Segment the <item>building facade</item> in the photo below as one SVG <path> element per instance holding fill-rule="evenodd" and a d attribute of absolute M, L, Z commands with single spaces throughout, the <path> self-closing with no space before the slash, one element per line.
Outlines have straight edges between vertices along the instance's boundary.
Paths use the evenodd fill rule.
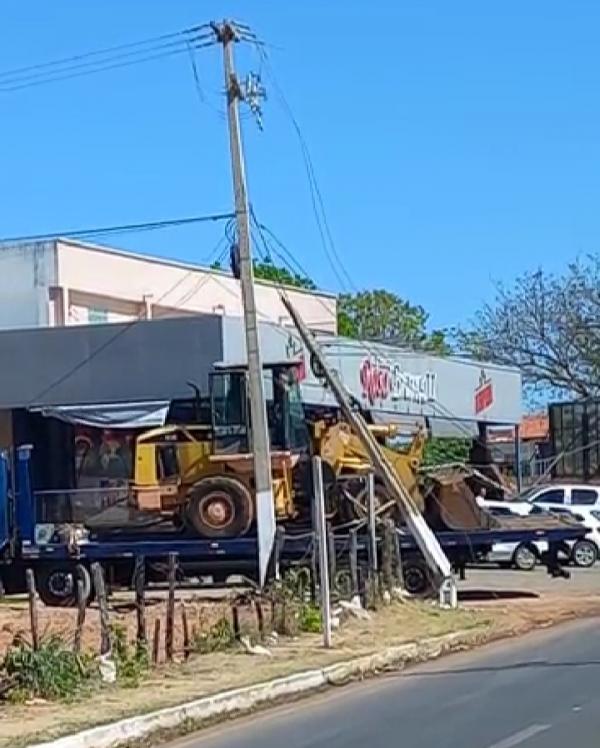
<path fill-rule="evenodd" d="M 46 242 L 22 243 L 3 247 L 0 253 L 0 329 L 98 324 L 203 314 L 239 317 L 243 314 L 239 282 L 228 273 L 199 266 L 84 243 L 58 239 Z M 335 334 L 337 327 L 336 295 L 323 292 L 289 288 L 288 295 L 310 328 L 317 332 Z M 256 283 L 256 300 L 259 319 L 281 325 L 289 325 L 290 321 L 274 284 L 259 279 Z"/>

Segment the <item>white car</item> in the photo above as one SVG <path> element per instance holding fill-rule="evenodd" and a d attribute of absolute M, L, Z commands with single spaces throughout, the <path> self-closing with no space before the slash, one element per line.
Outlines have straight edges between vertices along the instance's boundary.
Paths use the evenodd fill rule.
<path fill-rule="evenodd" d="M 545 514 L 549 511 L 555 514 L 567 514 L 590 530 L 583 539 L 566 543 L 569 549 L 568 561 L 579 567 L 592 567 L 598 558 L 600 547 L 600 507 L 577 505 L 547 505 L 541 502 L 480 500 L 480 505 L 492 513 L 501 516 L 526 516 L 538 514 Z M 495 543 L 485 560 L 505 566 L 511 566 L 521 570 L 532 570 L 537 562 L 548 549 L 548 545 L 545 541 L 530 543 Z"/>
<path fill-rule="evenodd" d="M 600 486 L 585 484 L 574 484 L 562 483 L 560 484 L 549 484 L 534 487 L 520 495 L 518 500 L 554 508 L 563 506 L 576 507 L 596 507 L 600 509 Z"/>

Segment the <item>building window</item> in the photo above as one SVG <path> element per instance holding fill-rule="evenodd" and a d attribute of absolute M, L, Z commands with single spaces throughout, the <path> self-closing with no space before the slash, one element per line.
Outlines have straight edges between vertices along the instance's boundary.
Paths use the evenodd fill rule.
<path fill-rule="evenodd" d="M 88 310 L 88 321 L 90 324 L 99 323 L 103 323 L 108 322 L 108 310 L 104 309 L 90 308 Z"/>

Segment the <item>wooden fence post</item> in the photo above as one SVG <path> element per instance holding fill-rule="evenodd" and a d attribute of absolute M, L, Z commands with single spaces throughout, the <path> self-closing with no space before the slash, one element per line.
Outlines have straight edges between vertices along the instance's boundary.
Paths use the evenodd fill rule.
<path fill-rule="evenodd" d="M 336 549 L 334 533 L 330 524 L 328 522 L 326 531 L 327 533 L 328 559 L 329 565 L 329 577 L 331 585 L 333 586 L 337 571 L 336 564 Z"/>
<path fill-rule="evenodd" d="M 167 662 L 172 662 L 173 658 L 174 640 L 175 595 L 176 585 L 177 553 L 169 553 L 168 560 L 168 586 L 169 584 L 168 595 L 166 624 L 165 639 L 165 654 Z"/>
<path fill-rule="evenodd" d="M 349 535 L 349 558 L 352 590 L 351 591 L 351 597 L 357 596 L 360 592 L 358 565 L 358 545 L 357 532 L 356 528 L 351 528 Z"/>
<path fill-rule="evenodd" d="M 102 566 L 98 562 L 94 562 L 91 567 L 95 592 L 100 614 L 101 639 L 100 654 L 106 654 L 111 652 L 112 647 L 109 617 L 105 584 Z"/>
<path fill-rule="evenodd" d="M 231 608 L 232 616 L 232 624 L 235 641 L 239 641 L 240 635 L 239 612 L 237 604 L 232 604 Z"/>
<path fill-rule="evenodd" d="M 404 589 L 404 582 L 402 558 L 401 546 L 399 533 L 395 527 L 394 529 L 394 541 L 395 563 L 395 568 L 396 584 L 400 589 Z"/>
<path fill-rule="evenodd" d="M 384 589 L 390 591 L 394 585 L 393 567 L 394 553 L 394 540 L 393 542 L 394 526 L 392 520 L 386 519 L 384 523 L 384 529 L 382 553 L 382 565 Z"/>
<path fill-rule="evenodd" d="M 255 602 L 255 611 L 256 613 L 258 630 L 261 638 L 263 638 L 264 634 L 264 616 L 261 601 L 257 599 Z"/>
<path fill-rule="evenodd" d="M 190 655 L 190 645 L 189 628 L 187 615 L 187 611 L 184 603 L 182 600 L 181 605 L 181 611 L 182 629 L 183 637 L 184 659 L 188 659 Z"/>
<path fill-rule="evenodd" d="M 38 650 L 39 646 L 38 608 L 37 605 L 37 596 L 34 573 L 32 569 L 28 568 L 26 571 L 26 583 L 28 595 L 30 623 L 32 642 L 32 646 L 34 650 Z"/>
<path fill-rule="evenodd" d="M 74 651 L 78 654 L 81 650 L 81 645 L 83 628 L 85 620 L 87 601 L 85 597 L 84 583 L 82 579 L 77 579 L 77 615 L 76 628 L 74 638 Z"/>
<path fill-rule="evenodd" d="M 154 665 L 158 664 L 159 659 L 160 643 L 160 636 L 161 622 L 160 618 L 156 618 L 154 622 L 153 640 L 152 657 L 152 661 Z"/>
<path fill-rule="evenodd" d="M 138 647 L 147 647 L 147 638 L 145 614 L 145 557 L 140 555 L 136 557 L 134 571 L 135 599 L 137 622 L 137 634 L 136 639 Z"/>

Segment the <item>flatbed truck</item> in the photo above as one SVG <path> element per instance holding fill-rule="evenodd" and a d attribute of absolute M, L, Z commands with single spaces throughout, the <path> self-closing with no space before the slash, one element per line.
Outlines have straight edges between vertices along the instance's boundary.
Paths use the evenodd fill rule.
<path fill-rule="evenodd" d="M 124 530 L 117 532 L 90 531 L 83 538 L 68 532 L 68 527 L 55 532 L 45 523 L 38 522 L 38 509 L 30 472 L 31 451 L 27 446 L 16 450 L 13 471 L 7 454 L 0 454 L 0 580 L 6 595 L 25 591 L 25 570 L 33 569 L 40 598 L 48 605 L 65 606 L 75 604 L 77 577 L 83 579 L 85 596 L 91 594 L 90 567 L 95 562 L 101 564 L 110 585 L 128 587 L 132 584 L 136 558 L 144 557 L 149 582 L 164 579 L 168 554 L 177 553 L 181 576 L 192 578 L 211 576 L 216 583 L 223 583 L 229 575 L 241 575 L 250 580 L 257 579 L 258 557 L 256 538 L 250 535 L 228 539 L 205 539 L 173 530 Z M 463 573 L 467 564 L 478 560 L 497 542 L 532 543 L 546 540 L 550 549 L 547 564 L 550 572 L 557 574 L 556 553 L 565 542 L 583 537 L 587 530 L 582 526 L 565 524 L 565 528 L 455 531 L 436 533 L 438 541 L 455 569 Z M 398 534 L 404 578 L 408 591 L 419 594 L 428 590 L 427 567 L 414 538 L 406 529 L 400 528 Z M 286 531 L 276 545 L 277 562 L 281 570 L 304 563 L 311 555 L 312 533 Z M 357 535 L 358 557 L 362 567 L 367 563 L 369 541 L 366 533 Z M 338 532 L 332 540 L 341 559 L 349 541 L 348 532 Z"/>

